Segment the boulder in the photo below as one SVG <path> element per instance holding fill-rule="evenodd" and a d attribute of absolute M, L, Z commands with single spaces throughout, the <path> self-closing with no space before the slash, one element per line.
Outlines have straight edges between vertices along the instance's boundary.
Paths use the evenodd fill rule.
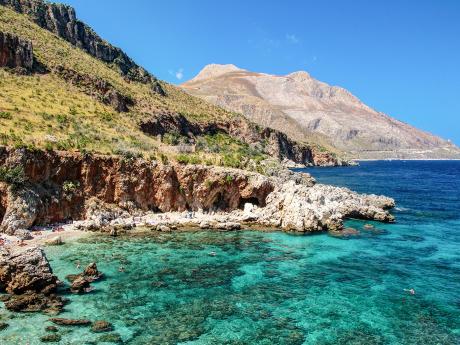
<path fill-rule="evenodd" d="M 100 320 L 102 321 L 95 321 L 92 325 L 91 330 L 94 332 L 109 332 L 113 330 L 113 328 L 112 324 L 106 321 Z"/>
<path fill-rule="evenodd" d="M 58 237 L 55 237 L 46 241 L 45 240 L 45 245 L 52 246 L 63 245 L 64 243 L 61 237 L 60 236 L 56 236 Z"/>

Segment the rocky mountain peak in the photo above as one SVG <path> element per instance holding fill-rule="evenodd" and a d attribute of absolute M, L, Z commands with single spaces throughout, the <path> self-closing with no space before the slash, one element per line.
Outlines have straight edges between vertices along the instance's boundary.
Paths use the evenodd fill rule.
<path fill-rule="evenodd" d="M 238 67 L 233 64 L 208 64 L 200 71 L 196 77 L 189 81 L 192 82 L 202 80 L 219 77 L 219 76 L 232 72 L 246 71 L 245 70 Z"/>
<path fill-rule="evenodd" d="M 294 72 L 286 76 L 289 78 L 291 78 L 297 81 L 303 82 L 302 81 L 312 80 L 312 78 L 310 74 L 308 72 L 304 71 L 296 71 L 298 72 Z"/>

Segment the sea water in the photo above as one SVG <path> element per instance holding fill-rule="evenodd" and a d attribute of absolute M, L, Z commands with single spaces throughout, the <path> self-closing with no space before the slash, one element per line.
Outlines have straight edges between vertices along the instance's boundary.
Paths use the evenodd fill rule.
<path fill-rule="evenodd" d="M 307 169 L 319 182 L 349 187 L 360 192 L 381 193 L 395 198 L 398 206 L 393 212 L 398 222 L 392 224 L 372 223 L 376 228 L 365 230 L 363 221 L 349 220 L 346 225 L 360 230 L 360 236 L 344 239 L 332 237 L 326 234 L 302 236 L 276 232 L 230 232 L 200 231 L 112 238 L 99 235 L 56 247 L 46 247 L 46 253 L 55 272 L 62 281 L 68 273 L 77 273 L 76 261 L 84 265 L 95 260 L 106 279 L 93 284 L 95 291 L 84 295 L 65 295 L 71 300 L 60 317 L 110 321 L 115 326 L 111 333 L 92 333 L 88 327 L 59 327 L 60 344 L 106 344 L 113 343 L 138 344 L 424 344 L 460 344 L 460 162 L 395 162 L 362 162 L 359 167 Z M 50 324 L 47 316 L 40 314 L 12 314 L 0 306 L 0 320 L 8 323 L 10 327 L 0 332 L 0 344 L 41 344 L 40 337 L 46 334 L 45 327 Z M 417 294 L 411 295 L 403 289 L 414 289 Z M 122 265 L 125 272 L 117 271 Z"/>

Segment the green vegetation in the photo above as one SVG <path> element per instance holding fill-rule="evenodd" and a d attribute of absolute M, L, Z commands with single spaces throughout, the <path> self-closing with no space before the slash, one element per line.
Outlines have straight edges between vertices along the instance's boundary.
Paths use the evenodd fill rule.
<path fill-rule="evenodd" d="M 51 73 L 30 75 L 17 75 L 6 69 L 0 69 L 0 144 L 10 146 L 46 149 L 73 150 L 111 154 L 127 152 L 134 156 L 152 157 L 152 152 L 161 153 L 160 158 L 164 163 L 175 158 L 175 152 L 168 147 L 188 142 L 175 133 L 166 135 L 163 142 L 142 132 L 138 124 L 156 113 L 176 113 L 184 116 L 189 120 L 198 122 L 233 119 L 237 115 L 203 101 L 187 94 L 175 86 L 160 82 L 167 94 L 167 98 L 152 92 L 149 85 L 127 81 L 111 66 L 89 55 L 48 31 L 41 28 L 28 19 L 26 15 L 19 14 L 8 8 L 0 6 L 0 31 L 9 32 L 32 42 L 35 56 Z M 77 86 L 67 82 L 53 72 L 58 65 L 73 70 L 81 74 L 105 80 L 121 93 L 132 98 L 135 103 L 128 113 L 117 113 L 113 109 L 87 94 Z"/>
<path fill-rule="evenodd" d="M 11 120 L 12 118 L 12 116 L 10 112 L 0 111 L 0 119 Z"/>
<path fill-rule="evenodd" d="M 70 194 L 74 194 L 80 187 L 80 183 L 77 181 L 65 181 L 63 184 L 62 189 L 65 193 Z"/>
<path fill-rule="evenodd" d="M 0 181 L 6 183 L 12 187 L 12 188 L 17 189 L 24 185 L 26 183 L 27 179 L 24 170 L 22 166 L 17 166 L 11 167 L 5 166 L 1 166 L 0 169 Z"/>

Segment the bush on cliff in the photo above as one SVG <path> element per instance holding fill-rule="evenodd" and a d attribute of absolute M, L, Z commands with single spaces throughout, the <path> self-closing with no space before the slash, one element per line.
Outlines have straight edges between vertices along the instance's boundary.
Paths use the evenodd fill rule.
<path fill-rule="evenodd" d="M 0 166 L 0 181 L 6 183 L 12 187 L 16 189 L 22 186 L 26 183 L 27 180 L 23 167 L 19 166 L 10 167 L 6 166 L 2 166 L 1 168 Z"/>

